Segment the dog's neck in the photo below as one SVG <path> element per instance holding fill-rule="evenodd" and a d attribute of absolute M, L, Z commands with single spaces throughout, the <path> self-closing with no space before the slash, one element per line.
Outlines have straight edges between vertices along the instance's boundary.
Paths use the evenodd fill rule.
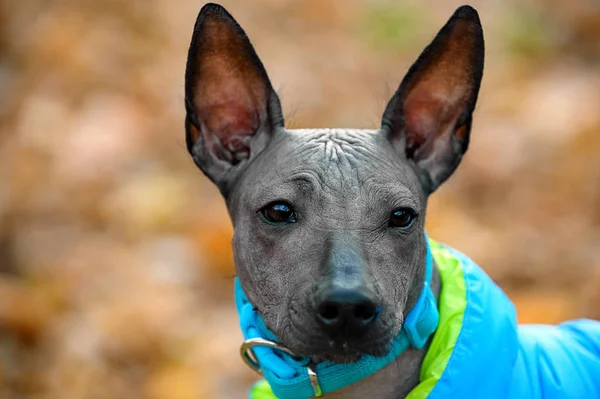
<path fill-rule="evenodd" d="M 419 379 L 422 363 L 431 341 L 431 339 L 424 348 L 420 349 L 409 348 L 387 366 L 376 373 L 356 383 L 337 391 L 326 394 L 324 397 L 328 399 L 362 399 L 366 398 L 389 399 L 400 399 L 405 398 L 412 389 L 419 383 Z M 441 287 L 440 275 L 434 260 L 431 287 L 437 302 Z"/>

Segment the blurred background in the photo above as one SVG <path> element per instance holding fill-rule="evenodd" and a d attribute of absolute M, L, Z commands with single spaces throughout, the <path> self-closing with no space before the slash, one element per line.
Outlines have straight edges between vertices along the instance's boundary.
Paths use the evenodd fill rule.
<path fill-rule="evenodd" d="M 117 399 L 242 398 L 255 377 L 237 357 L 241 337 L 232 299 L 231 225 L 218 193 L 187 156 L 184 139 L 183 72 L 194 19 L 203 2 L 158 0 L 0 0 L 0 399 Z M 430 235 L 472 256 L 509 294 L 518 307 L 520 321 L 553 323 L 576 317 L 600 317 L 600 3 L 596 0 L 472 1 L 480 13 L 486 37 L 486 68 L 469 151 L 456 175 L 433 196 L 427 218 Z M 383 108 L 411 63 L 462 1 L 233 0 L 223 2 L 249 34 L 282 99 L 288 127 L 378 127 Z"/>

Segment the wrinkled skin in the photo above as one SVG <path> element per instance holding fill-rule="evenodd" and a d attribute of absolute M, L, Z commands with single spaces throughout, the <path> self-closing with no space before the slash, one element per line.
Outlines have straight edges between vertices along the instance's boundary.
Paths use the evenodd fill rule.
<path fill-rule="evenodd" d="M 399 159 L 386 139 L 373 131 L 333 129 L 279 131 L 271 144 L 242 175 L 226 200 L 235 228 L 233 243 L 237 273 L 250 300 L 262 315 L 267 326 L 294 352 L 303 355 L 317 355 L 345 361 L 364 353 L 383 355 L 388 351 L 391 341 L 399 331 L 408 306 L 414 304 L 424 277 L 425 244 L 423 230 L 426 199 L 415 172 Z M 354 272 L 353 268 L 359 268 L 360 277 L 375 292 L 382 307 L 381 317 L 365 339 L 332 346 L 315 321 L 314 296 L 320 282 L 337 273 L 346 278 Z M 297 213 L 298 223 L 273 227 L 261 218 L 258 210 L 276 200 L 284 200 L 293 206 Z M 420 216 L 409 231 L 393 230 L 388 225 L 389 215 L 399 207 L 413 208 Z M 355 259 L 352 265 L 338 263 L 332 271 L 330 257 L 343 258 L 347 256 Z"/>
<path fill-rule="evenodd" d="M 325 359 L 348 364 L 365 354 L 380 356 L 385 355 L 423 288 L 426 250 L 424 223 L 428 196 L 454 172 L 468 146 L 474 108 L 483 71 L 483 36 L 477 12 L 469 7 L 460 7 L 407 73 L 384 113 L 380 130 L 325 129 L 285 130 L 279 100 L 271 85 L 264 68 L 242 29 L 222 7 L 210 3 L 201 10 L 194 29 L 186 72 L 186 138 L 189 152 L 197 165 L 217 185 L 225 199 L 234 227 L 233 247 L 236 270 L 244 291 L 271 331 L 295 354 L 309 356 L 317 362 Z M 331 287 L 342 287 L 350 291 L 368 292 L 378 315 L 362 334 L 350 330 L 333 336 L 316 320 L 320 294 Z M 419 370 L 426 349 L 409 349 L 386 368 L 358 383 L 326 396 L 330 398 L 361 398 L 367 395 L 381 399 L 402 397 L 418 383 Z M 265 210 L 285 203 L 294 219 L 275 223 L 265 216 Z M 400 227 L 391 222 L 393 213 L 401 209 L 412 213 L 411 223 Z M 435 269 L 432 287 L 437 298 L 441 284 Z"/>

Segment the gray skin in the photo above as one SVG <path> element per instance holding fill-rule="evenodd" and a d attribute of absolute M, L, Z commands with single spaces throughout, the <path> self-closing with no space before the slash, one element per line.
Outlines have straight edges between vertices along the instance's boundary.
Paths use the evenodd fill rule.
<path fill-rule="evenodd" d="M 406 311 L 418 299 L 424 276 L 424 260 L 426 249 L 423 231 L 424 217 L 419 217 L 408 231 L 389 228 L 388 221 L 393 210 L 406 207 L 416 210 L 419 215 L 425 215 L 426 199 L 416 174 L 395 153 L 385 138 L 374 131 L 338 129 L 317 129 L 313 130 L 282 130 L 237 183 L 228 198 L 227 204 L 235 229 L 233 240 L 234 257 L 238 274 L 248 298 L 264 317 L 266 325 L 294 352 L 301 355 L 327 355 L 334 360 L 344 361 L 360 353 L 385 354 L 389 349 L 390 339 L 398 334 Z M 316 293 L 323 284 L 331 284 L 336 279 L 346 285 L 363 285 L 376 294 L 377 300 L 383 310 L 376 326 L 355 342 L 348 342 L 347 351 L 331 350 L 332 342 L 319 327 L 314 316 Z M 264 222 L 258 211 L 273 201 L 281 200 L 294 205 L 298 221 L 292 225 L 274 226 Z"/>
<path fill-rule="evenodd" d="M 289 349 L 298 354 L 346 362 L 363 353 L 383 354 L 388 351 L 391 340 L 398 334 L 405 316 L 415 303 L 421 291 L 424 278 L 425 241 L 423 233 L 427 201 L 416 175 L 395 153 L 384 137 L 371 130 L 327 129 L 281 131 L 232 192 L 227 203 L 235 228 L 233 243 L 236 264 L 238 275 L 250 300 L 262 315 L 267 325 Z M 358 279 L 374 291 L 383 309 L 379 322 L 365 337 L 347 343 L 331 341 L 315 320 L 314 299 L 319 288 L 334 272 L 343 281 Z M 347 388 L 325 395 L 326 398 L 355 399 L 369 397 L 386 399 L 404 397 L 418 382 L 420 366 L 427 349 L 409 349 L 383 370 Z M 272 226 L 265 223 L 256 211 L 272 201 L 283 198 L 295 205 L 299 221 L 293 226 Z M 418 211 L 419 219 L 408 232 L 388 228 L 389 213 L 399 207 L 410 207 Z M 439 290 L 439 277 L 436 269 L 432 287 L 437 298 Z"/>
<path fill-rule="evenodd" d="M 426 248 L 424 228 L 428 196 L 454 172 L 468 146 L 472 117 L 483 71 L 483 37 L 477 12 L 466 5 L 458 9 L 415 63 L 388 104 L 380 130 L 328 129 L 285 130 L 280 105 L 263 67 L 241 27 L 221 6 L 210 4 L 202 8 L 194 29 L 186 72 L 186 136 L 189 152 L 200 169 L 217 185 L 223 195 L 234 226 L 233 248 L 236 270 L 244 291 L 271 331 L 294 353 L 311 357 L 316 362 L 327 360 L 349 364 L 364 355 L 384 356 L 423 289 Z M 405 397 L 419 382 L 419 371 L 428 346 L 420 350 L 410 348 L 378 373 L 324 397 L 331 399 L 377 398 L 396 399 Z M 333 336 L 316 317 L 324 292 L 340 287 L 348 292 L 366 293 L 379 310 L 378 317 L 363 331 L 348 330 Z M 275 204 L 286 203 L 295 218 L 281 223 L 269 222 L 264 213 Z M 413 216 L 410 225 L 397 227 L 389 221 L 396 210 L 410 210 Z M 432 288 L 437 299 L 440 291 L 439 275 L 435 266 Z"/>

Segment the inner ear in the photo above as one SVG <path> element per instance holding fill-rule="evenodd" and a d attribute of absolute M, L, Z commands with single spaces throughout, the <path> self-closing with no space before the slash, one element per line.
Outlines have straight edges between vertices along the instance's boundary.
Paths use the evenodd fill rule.
<path fill-rule="evenodd" d="M 455 170 L 468 146 L 473 111 L 476 103 L 483 71 L 484 45 L 482 30 L 477 12 L 469 6 L 463 6 L 457 10 L 409 70 L 387 107 L 383 117 L 382 128 L 387 134 L 395 148 L 414 163 L 428 193 L 434 191 Z"/>
<path fill-rule="evenodd" d="M 270 136 L 276 128 L 283 125 L 279 100 L 273 89 L 261 62 L 242 28 L 224 8 L 215 4 L 207 4 L 201 10 L 196 22 L 188 56 L 185 85 L 187 118 L 187 133 L 186 142 L 195 161 L 208 176 L 219 185 L 231 168 L 257 154 L 268 140 L 258 140 L 259 136 Z"/>

